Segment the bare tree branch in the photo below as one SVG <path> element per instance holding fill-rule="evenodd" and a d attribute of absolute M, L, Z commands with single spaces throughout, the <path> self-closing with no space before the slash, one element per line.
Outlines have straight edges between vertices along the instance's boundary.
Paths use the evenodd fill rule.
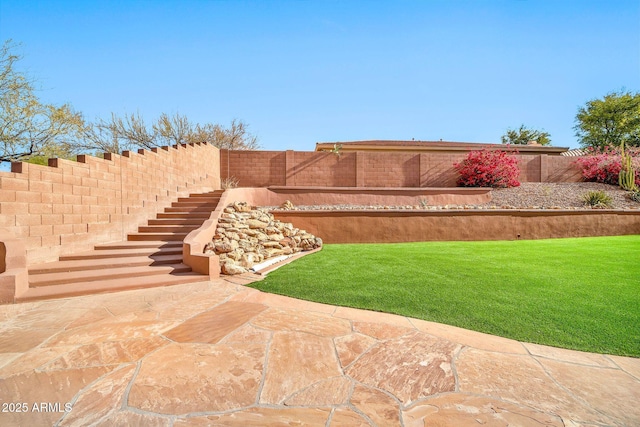
<path fill-rule="evenodd" d="M 174 145 L 188 143 L 188 138 L 194 131 L 194 126 L 189 121 L 186 116 L 181 116 L 179 113 L 169 117 L 166 113 L 163 113 L 153 127 L 154 130 L 159 137 L 160 142 L 164 145 Z"/>
<path fill-rule="evenodd" d="M 23 73 L 16 71 L 14 66 L 21 57 L 10 52 L 15 46 L 10 40 L 5 42 L 0 51 L 0 161 L 28 160 L 31 156 L 41 156 L 51 154 L 62 156 L 72 156 L 71 145 L 67 141 L 78 137 L 84 126 L 84 122 L 81 114 L 75 112 L 70 105 L 55 106 L 41 103 L 36 96 L 32 83 Z"/>

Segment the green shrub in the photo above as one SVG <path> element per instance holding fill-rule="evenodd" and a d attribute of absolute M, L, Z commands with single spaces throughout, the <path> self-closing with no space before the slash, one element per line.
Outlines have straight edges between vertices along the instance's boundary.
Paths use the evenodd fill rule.
<path fill-rule="evenodd" d="M 612 206 L 612 199 L 606 192 L 599 190 L 595 191 L 590 191 L 583 195 L 582 199 L 585 205 L 590 206 L 594 208 L 607 208 Z"/>
<path fill-rule="evenodd" d="M 629 196 L 631 200 L 640 203 L 640 190 L 635 190 L 637 191 L 630 192 Z"/>

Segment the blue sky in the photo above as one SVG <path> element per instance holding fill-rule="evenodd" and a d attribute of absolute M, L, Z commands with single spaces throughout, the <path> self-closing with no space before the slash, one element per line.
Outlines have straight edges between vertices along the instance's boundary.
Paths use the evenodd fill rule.
<path fill-rule="evenodd" d="M 572 128 L 578 107 L 613 90 L 640 91 L 640 1 L 541 0 L 305 1 L 0 1 L 0 38 L 21 43 L 21 68 L 39 81 L 41 100 L 58 104 L 69 102 L 88 119 L 138 112 L 149 122 L 164 112 L 184 114 L 195 122 L 228 124 L 234 117 L 247 122 L 264 150 L 313 150 L 315 142 L 372 139 L 409 139 L 484 142 L 498 142 L 507 128 L 522 124 L 549 132 L 554 146 L 578 147 Z"/>

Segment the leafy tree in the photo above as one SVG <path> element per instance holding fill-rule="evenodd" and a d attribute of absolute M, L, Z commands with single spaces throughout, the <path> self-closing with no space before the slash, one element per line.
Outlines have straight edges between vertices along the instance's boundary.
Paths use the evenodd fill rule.
<path fill-rule="evenodd" d="M 602 149 L 608 146 L 620 146 L 623 142 L 627 146 L 640 146 L 640 93 L 633 93 L 625 91 L 607 93 L 603 99 L 594 99 L 587 102 L 585 106 L 580 107 L 576 116 L 575 134 L 582 146 Z"/>
<path fill-rule="evenodd" d="M 69 157 L 73 151 L 73 147 L 68 141 L 74 139 L 80 135 L 84 127 L 82 115 L 74 111 L 70 105 L 66 104 L 59 106 L 41 103 L 35 94 L 34 82 L 20 71 L 16 70 L 15 65 L 22 58 L 11 51 L 17 46 L 10 40 L 6 40 L 0 49 L 0 162 L 27 160 L 33 157 L 45 157 L 50 156 Z"/>
<path fill-rule="evenodd" d="M 511 129 L 507 129 L 506 133 L 501 137 L 501 141 L 503 144 L 526 145 L 531 141 L 535 141 L 540 145 L 546 146 L 551 144 L 550 134 L 546 132 L 527 128 L 523 123 L 517 130 Z"/>

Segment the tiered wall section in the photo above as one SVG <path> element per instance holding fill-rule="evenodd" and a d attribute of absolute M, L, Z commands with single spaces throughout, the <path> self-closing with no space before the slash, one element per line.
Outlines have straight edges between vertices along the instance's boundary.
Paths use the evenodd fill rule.
<path fill-rule="evenodd" d="M 464 159 L 465 154 L 371 152 L 354 152 L 344 153 L 339 156 L 333 153 L 292 151 L 279 152 L 273 151 L 233 151 L 221 150 L 221 178 L 233 177 L 239 180 L 240 187 L 295 186 L 348 187 L 454 187 L 458 176 L 452 165 Z M 575 157 L 550 156 L 546 155 L 518 155 L 521 171 L 520 182 L 581 182 L 581 172 L 575 164 Z"/>
<path fill-rule="evenodd" d="M 89 250 L 96 244 L 123 240 L 140 225 L 179 197 L 184 197 L 191 193 L 220 189 L 219 150 L 210 144 L 190 144 L 124 153 L 120 155 L 106 153 L 104 159 L 81 155 L 77 162 L 50 158 L 49 167 L 25 163 L 13 163 L 11 172 L 0 172 L 0 227 L 24 244 L 28 263 L 55 260 L 61 255 Z"/>
<path fill-rule="evenodd" d="M 631 235 L 640 233 L 640 212 L 636 210 L 555 210 L 498 209 L 494 210 L 452 210 L 430 211 L 384 210 L 309 211 L 273 211 L 275 218 L 283 222 L 291 222 L 297 227 L 322 238 L 325 243 L 388 243 L 434 241 L 469 241 L 539 239 L 602 236 Z"/>
<path fill-rule="evenodd" d="M 271 211 L 278 220 L 291 223 L 323 239 L 324 243 L 388 243 L 430 241 L 537 239 L 640 234 L 640 210 L 606 209 L 586 209 L 582 210 L 552 209 L 537 210 L 521 209 L 481 209 L 405 210 L 400 209 L 318 210 L 277 210 Z M 226 206 L 235 201 L 244 201 L 256 206 L 277 206 L 289 199 L 294 205 L 317 204 L 336 204 L 349 203 L 367 205 L 371 204 L 394 205 L 417 204 L 418 200 L 425 199 L 431 204 L 465 204 L 484 203 L 489 200 L 489 190 L 477 188 L 439 189 L 418 189 L 307 187 L 272 187 L 266 188 L 237 188 L 225 191 L 211 220 L 187 237 L 185 246 L 189 246 L 191 255 L 201 260 L 188 264 L 193 266 L 199 263 L 204 266 L 213 260 L 202 256 L 203 248 L 215 233 L 216 223 Z M 204 274 L 214 270 L 193 269 Z"/>

